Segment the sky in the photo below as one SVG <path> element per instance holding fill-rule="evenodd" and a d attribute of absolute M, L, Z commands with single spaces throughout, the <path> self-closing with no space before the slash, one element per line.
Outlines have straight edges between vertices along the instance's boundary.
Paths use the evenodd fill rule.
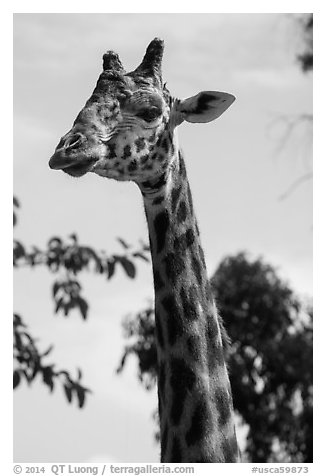
<path fill-rule="evenodd" d="M 49 169 L 48 160 L 62 135 L 67 132 L 93 90 L 102 66 L 102 55 L 108 48 L 117 51 L 126 69 L 134 69 L 141 60 L 148 43 L 157 35 L 165 40 L 163 74 L 173 95 L 184 99 L 203 90 L 218 90 L 235 94 L 236 102 L 219 120 L 208 124 L 183 124 L 179 129 L 179 141 L 184 152 L 209 273 L 213 273 L 224 256 L 246 250 L 253 259 L 260 256 L 277 268 L 279 274 L 301 296 L 312 296 L 312 182 L 306 181 L 284 200 L 279 199 L 298 178 L 311 171 L 311 130 L 303 124 L 286 140 L 285 118 L 312 113 L 312 76 L 302 74 L 294 60 L 301 42 L 291 17 L 285 14 L 14 14 L 14 191 L 21 203 L 15 237 L 28 245 L 36 244 L 43 248 L 50 236 L 57 235 L 64 237 L 76 231 L 81 242 L 109 252 L 119 252 L 118 235 L 136 245 L 139 239 L 148 240 L 141 196 L 135 185 L 110 181 L 91 174 L 77 180 Z M 45 270 L 17 270 L 14 275 L 14 310 L 21 314 L 42 346 L 55 343 L 52 358 L 60 367 L 70 369 L 83 368 L 84 382 L 94 391 L 83 410 L 68 405 L 59 387 L 52 396 L 39 382 L 30 389 L 23 385 L 14 393 L 14 461 L 19 462 L 111 461 L 120 462 L 158 461 L 159 453 L 153 439 L 155 427 L 151 417 L 156 405 L 155 391 L 147 393 L 136 379 L 136 363 L 130 359 L 124 372 L 117 376 L 115 372 L 125 344 L 120 323 L 124 317 L 145 307 L 153 297 L 151 268 L 139 262 L 137 278 L 134 282 L 119 273 L 109 282 L 98 276 L 82 275 L 81 282 L 91 306 L 88 322 L 82 322 L 77 313 L 66 319 L 54 315 L 50 292 L 54 277 Z"/>

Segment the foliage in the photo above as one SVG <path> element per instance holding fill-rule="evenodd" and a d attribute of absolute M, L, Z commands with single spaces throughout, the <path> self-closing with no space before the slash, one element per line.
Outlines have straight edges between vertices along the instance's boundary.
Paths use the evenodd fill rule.
<path fill-rule="evenodd" d="M 29 333 L 25 324 L 22 319 L 18 314 L 14 314 L 14 319 L 13 323 L 14 331 L 14 353 L 15 367 L 13 373 L 13 387 L 15 388 L 21 383 L 21 379 L 24 378 L 29 386 L 39 374 L 44 384 L 49 387 L 50 391 L 54 390 L 55 381 L 59 380 L 61 382 L 65 392 L 67 400 L 71 403 L 74 397 L 76 398 L 80 409 L 84 406 L 86 393 L 91 391 L 79 383 L 82 377 L 82 373 L 78 368 L 78 376 L 75 381 L 66 370 L 56 370 L 55 364 L 43 364 L 44 360 L 51 352 L 53 348 L 51 345 L 43 354 L 38 350 L 35 339 Z"/>
<path fill-rule="evenodd" d="M 232 342 L 227 357 L 236 410 L 248 427 L 248 432 L 245 457 L 248 461 L 259 462 L 275 461 L 307 462 L 312 461 L 312 310 L 301 302 L 289 287 L 278 277 L 274 268 L 260 260 L 250 261 L 243 252 L 235 256 L 225 258 L 217 269 L 211 281 L 214 294 L 218 297 L 218 306 Z M 119 371 L 124 367 L 127 356 L 133 354 L 138 358 L 139 378 L 147 388 L 153 387 L 156 374 L 156 357 L 154 339 L 154 309 L 148 309 L 139 313 L 125 324 L 126 336 L 134 342 L 126 347 Z"/>
<path fill-rule="evenodd" d="M 313 70 L 313 14 L 306 14 L 299 18 L 299 23 L 302 34 L 303 42 L 303 50 L 299 55 L 298 53 L 297 59 L 303 72 L 308 72 Z"/>
<path fill-rule="evenodd" d="M 98 252 L 89 246 L 81 245 L 76 234 L 71 234 L 67 240 L 57 236 L 50 238 L 45 249 L 34 246 L 29 248 L 19 240 L 14 240 L 13 247 L 13 264 L 15 269 L 26 267 L 32 268 L 39 267 L 46 267 L 50 273 L 56 276 L 52 286 L 52 296 L 54 303 L 54 312 L 67 317 L 72 310 L 78 310 L 83 320 L 87 319 L 89 312 L 89 305 L 86 298 L 82 294 L 82 286 L 79 280 L 81 271 L 89 271 L 103 275 L 107 280 L 111 279 L 120 267 L 130 279 L 134 279 L 136 275 L 136 266 L 137 260 L 150 261 L 148 255 L 149 247 L 142 243 L 135 250 L 121 238 L 116 238 L 123 249 L 123 253 L 109 255 L 103 251 Z M 68 402 L 72 402 L 75 394 L 80 408 L 84 405 L 85 393 L 90 391 L 80 383 L 82 376 L 79 370 L 77 380 L 73 379 L 67 371 L 57 371 L 54 364 L 44 365 L 43 360 L 52 350 L 52 345 L 45 353 L 41 354 L 38 349 L 33 338 L 19 315 L 14 313 L 14 389 L 22 383 L 22 376 L 30 385 L 39 374 L 44 382 L 52 391 L 56 380 L 61 382 Z M 17 210 L 20 206 L 19 201 L 14 196 L 14 227 L 17 223 Z"/>

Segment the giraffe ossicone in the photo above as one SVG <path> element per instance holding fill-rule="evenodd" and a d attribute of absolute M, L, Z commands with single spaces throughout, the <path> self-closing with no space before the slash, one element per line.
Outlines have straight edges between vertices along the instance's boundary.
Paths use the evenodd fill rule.
<path fill-rule="evenodd" d="M 234 96 L 225 92 L 205 91 L 183 100 L 172 97 L 162 79 L 161 68 L 164 42 L 156 37 L 148 46 L 143 60 L 135 70 L 127 74 L 116 52 L 109 51 L 103 55 L 103 69 L 92 95 L 76 118 L 70 131 L 62 137 L 49 163 L 52 169 L 62 170 L 71 176 L 80 177 L 89 172 L 108 178 L 133 181 L 138 185 L 143 195 L 151 248 L 155 296 L 155 313 L 158 371 L 158 391 L 162 462 L 239 462 L 239 452 L 235 434 L 232 397 L 223 351 L 223 325 L 218 315 L 209 282 L 184 161 L 177 139 L 176 129 L 184 121 L 195 123 L 209 122 L 219 117 L 234 101 Z"/>

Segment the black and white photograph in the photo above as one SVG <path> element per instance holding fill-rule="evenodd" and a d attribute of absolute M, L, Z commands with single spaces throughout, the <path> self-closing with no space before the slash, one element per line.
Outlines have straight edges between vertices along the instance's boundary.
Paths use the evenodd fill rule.
<path fill-rule="evenodd" d="M 21 468 L 31 463 L 74 464 L 74 472 L 86 473 L 95 464 L 173 464 L 181 472 L 197 463 L 248 463 L 299 464 L 303 474 L 313 460 L 313 282 L 312 278 L 313 218 L 313 13 L 13 13 L 13 463 Z"/>

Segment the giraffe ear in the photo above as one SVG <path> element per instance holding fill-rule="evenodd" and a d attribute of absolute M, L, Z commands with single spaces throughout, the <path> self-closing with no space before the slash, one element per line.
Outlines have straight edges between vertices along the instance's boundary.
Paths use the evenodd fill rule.
<path fill-rule="evenodd" d="M 224 113 L 234 101 L 235 97 L 228 93 L 212 91 L 203 91 L 194 96 L 180 101 L 178 107 L 178 111 L 187 122 L 196 123 L 206 123 L 214 120 Z"/>

